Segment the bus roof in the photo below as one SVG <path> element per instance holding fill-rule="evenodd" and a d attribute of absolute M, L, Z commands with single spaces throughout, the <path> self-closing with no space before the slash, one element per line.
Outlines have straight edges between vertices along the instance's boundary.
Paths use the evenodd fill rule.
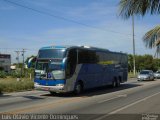
<path fill-rule="evenodd" d="M 83 48 L 95 50 L 103 50 L 107 51 L 105 50 L 109 51 L 109 50 L 101 48 L 94 47 L 88 46 L 69 46 L 65 45 L 67 46 L 48 46 L 40 48 L 40 50 L 47 49 L 62 49 L 75 48 Z"/>
<path fill-rule="evenodd" d="M 119 54 L 119 53 L 124 54 L 123 52 L 114 52 L 107 49 L 95 47 L 87 46 L 70 46 L 65 45 L 61 46 L 48 46 L 40 48 L 40 50 L 51 49 L 66 49 L 77 48 L 86 49 L 98 51 L 105 52 L 111 52 Z"/>
<path fill-rule="evenodd" d="M 68 47 L 62 46 L 48 46 L 40 48 L 40 50 L 51 49 L 66 49 Z"/>

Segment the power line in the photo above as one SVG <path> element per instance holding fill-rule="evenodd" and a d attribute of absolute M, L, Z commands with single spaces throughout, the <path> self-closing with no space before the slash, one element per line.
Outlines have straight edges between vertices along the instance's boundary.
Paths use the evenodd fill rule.
<path fill-rule="evenodd" d="M 24 48 L 22 48 L 0 48 L 0 50 L 20 50 Z M 40 49 L 38 48 L 39 49 L 26 48 L 25 49 L 25 50 L 32 51 L 38 51 Z"/>
<path fill-rule="evenodd" d="M 108 30 L 93 26 L 83 23 L 70 19 L 60 16 L 49 13 L 48 12 L 36 9 L 23 5 L 16 2 L 11 1 L 7 0 L 4 0 L 4 1 L 17 6 L 27 9 L 31 10 L 38 13 L 46 15 L 59 19 L 70 22 L 78 24 L 83 26 L 92 28 L 100 30 L 107 32 L 117 33 L 118 34 L 127 36 L 125 35 L 129 36 L 133 36 L 131 34 L 127 34 L 115 31 L 111 30 Z"/>

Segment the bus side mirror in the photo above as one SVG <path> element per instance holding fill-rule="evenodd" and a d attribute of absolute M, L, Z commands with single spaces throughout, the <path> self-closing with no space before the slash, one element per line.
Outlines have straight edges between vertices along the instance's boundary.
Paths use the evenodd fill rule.
<path fill-rule="evenodd" d="M 32 68 L 34 65 L 37 59 L 37 57 L 33 57 L 29 58 L 27 65 L 28 68 Z"/>

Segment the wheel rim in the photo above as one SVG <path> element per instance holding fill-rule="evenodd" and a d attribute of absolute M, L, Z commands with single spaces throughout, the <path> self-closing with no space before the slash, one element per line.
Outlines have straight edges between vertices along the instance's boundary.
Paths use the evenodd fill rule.
<path fill-rule="evenodd" d="M 113 82 L 113 87 L 117 86 L 116 85 L 116 82 L 114 80 Z"/>
<path fill-rule="evenodd" d="M 76 87 L 76 93 L 80 93 L 81 91 L 81 85 L 79 83 Z"/>

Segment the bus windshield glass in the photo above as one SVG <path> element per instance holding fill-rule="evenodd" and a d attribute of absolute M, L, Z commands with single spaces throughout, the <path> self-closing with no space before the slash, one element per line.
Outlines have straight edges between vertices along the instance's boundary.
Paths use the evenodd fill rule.
<path fill-rule="evenodd" d="M 36 69 L 38 70 L 42 70 L 47 71 L 48 69 L 48 61 L 43 61 L 45 60 L 41 61 L 37 61 L 36 64 Z"/>
<path fill-rule="evenodd" d="M 64 79 L 65 75 L 64 68 L 62 66 L 62 59 L 60 63 L 60 60 L 55 62 L 54 58 L 53 60 L 49 60 L 45 59 L 47 60 L 37 60 L 36 64 L 35 77 L 38 78 L 53 79 Z"/>
<path fill-rule="evenodd" d="M 51 59 L 54 58 L 52 59 L 56 58 L 60 58 L 60 59 L 64 58 L 65 54 L 65 50 L 63 49 L 46 49 L 44 50 L 40 50 L 38 56 L 38 58 L 46 58 L 44 59 L 51 58 Z"/>
<path fill-rule="evenodd" d="M 62 68 L 62 64 L 57 62 L 58 63 L 54 62 L 50 62 L 49 67 L 49 69 L 53 71 L 54 70 L 61 70 Z"/>

